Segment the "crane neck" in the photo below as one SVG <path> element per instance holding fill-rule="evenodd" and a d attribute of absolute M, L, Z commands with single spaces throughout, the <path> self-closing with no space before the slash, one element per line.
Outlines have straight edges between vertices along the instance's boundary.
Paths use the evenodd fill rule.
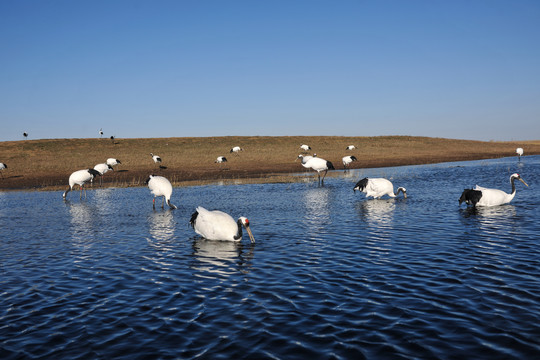
<path fill-rule="evenodd" d="M 242 224 L 240 219 L 238 219 L 237 224 L 238 228 L 237 233 L 234 237 L 235 240 L 237 240 L 241 239 L 243 235 L 242 228 Z"/>

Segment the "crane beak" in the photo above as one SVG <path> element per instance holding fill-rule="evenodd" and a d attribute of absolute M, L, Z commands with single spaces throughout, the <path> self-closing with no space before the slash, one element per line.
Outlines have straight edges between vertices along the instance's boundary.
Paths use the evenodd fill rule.
<path fill-rule="evenodd" d="M 250 239 L 251 243 L 255 243 L 255 239 L 253 235 L 249 226 L 248 226 L 244 228 L 246 229 L 246 230 Z"/>
<path fill-rule="evenodd" d="M 528 185 L 521 177 L 517 179 L 522 182 L 522 183 L 528 187 Z"/>

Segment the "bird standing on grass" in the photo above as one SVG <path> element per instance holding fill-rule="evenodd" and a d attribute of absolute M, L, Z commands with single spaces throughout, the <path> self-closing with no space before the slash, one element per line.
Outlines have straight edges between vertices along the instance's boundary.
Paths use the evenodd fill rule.
<path fill-rule="evenodd" d="M 398 187 L 397 191 L 394 194 L 393 188 L 393 184 L 388 180 L 384 178 L 364 178 L 357 183 L 353 189 L 353 191 L 358 190 L 365 193 L 367 197 L 372 197 L 377 199 L 385 195 L 393 198 L 397 196 L 401 191 L 406 199 L 407 198 L 406 191 L 405 187 Z"/>
<path fill-rule="evenodd" d="M 346 150 L 353 150 L 357 148 L 353 145 L 350 145 L 346 147 Z"/>
<path fill-rule="evenodd" d="M 467 205 L 478 206 L 486 206 L 486 207 L 506 204 L 512 201 L 516 194 L 516 190 L 514 182 L 517 179 L 527 186 L 529 185 L 523 180 L 519 174 L 515 173 L 510 176 L 510 181 L 512 188 L 512 192 L 509 194 L 501 190 L 486 188 L 476 185 L 475 189 L 465 189 L 459 199 L 460 206 L 464 201 Z"/>
<path fill-rule="evenodd" d="M 241 241 L 243 236 L 242 227 L 246 229 L 251 242 L 254 243 L 255 239 L 251 231 L 249 221 L 246 217 L 241 217 L 236 221 L 228 214 L 218 210 L 210 211 L 200 206 L 199 206 L 191 216 L 190 223 L 196 233 L 208 240 Z"/>
<path fill-rule="evenodd" d="M 218 156 L 215 162 L 216 163 L 221 163 L 219 164 L 226 162 L 227 162 L 227 161 L 226 157 L 222 156 Z"/>
<path fill-rule="evenodd" d="M 101 139 L 104 134 L 103 130 L 102 129 L 101 127 L 99 131 L 99 132 L 100 137 Z"/>
<path fill-rule="evenodd" d="M 150 153 L 151 156 L 155 164 L 161 163 L 162 161 L 161 157 L 157 155 L 155 155 L 152 153 Z"/>
<path fill-rule="evenodd" d="M 307 152 L 312 149 L 311 148 L 309 145 L 303 144 L 301 146 L 300 144 L 300 148 L 305 152 Z"/>
<path fill-rule="evenodd" d="M 82 200 L 82 193 L 84 188 L 85 197 L 86 199 L 86 190 L 84 187 L 85 183 L 93 180 L 95 176 L 100 176 L 100 174 L 97 170 L 93 169 L 82 169 L 84 170 L 79 170 L 72 173 L 69 178 L 69 185 L 67 190 L 63 194 L 63 198 L 66 199 L 68 192 L 72 190 L 74 185 L 80 185 L 80 197 Z"/>
<path fill-rule="evenodd" d="M 236 146 L 232 148 L 231 147 L 230 153 L 234 153 L 238 155 L 239 152 L 244 150 L 242 149 L 244 148 L 238 147 L 240 146 Z"/>
<path fill-rule="evenodd" d="M 119 159 L 112 158 L 109 158 L 106 160 L 106 164 L 112 167 L 117 166 L 117 165 L 122 163 L 121 162 Z"/>
<path fill-rule="evenodd" d="M 3 163 L 0 163 L 0 174 L 2 175 L 2 179 L 4 177 L 3 174 L 3 170 L 8 168 L 7 164 Z"/>
<path fill-rule="evenodd" d="M 162 208 L 164 208 L 165 199 L 171 209 L 176 209 L 178 208 L 169 201 L 171 197 L 173 189 L 171 184 L 169 180 L 162 176 L 150 175 L 146 182 L 146 183 L 154 196 L 153 201 L 153 209 L 155 209 L 155 198 L 159 196 L 163 196 Z"/>

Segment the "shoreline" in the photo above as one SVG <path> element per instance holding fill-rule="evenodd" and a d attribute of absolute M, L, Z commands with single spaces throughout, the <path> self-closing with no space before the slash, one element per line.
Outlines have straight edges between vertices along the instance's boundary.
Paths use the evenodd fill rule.
<path fill-rule="evenodd" d="M 353 154 L 358 160 L 351 164 L 350 169 L 376 168 L 491 159 L 516 156 L 515 147 L 524 147 L 526 155 L 540 155 L 540 141 L 502 142 L 488 142 L 404 136 L 357 137 L 231 137 L 184 138 L 118 139 L 113 143 L 105 139 L 65 139 L 0 142 L 0 161 L 8 164 L 0 179 L 0 191 L 53 191 L 66 189 L 69 176 L 73 171 L 91 167 L 111 157 L 120 159 L 122 163 L 114 171 L 110 171 L 103 176 L 103 188 L 114 188 L 146 186 L 144 182 L 150 174 L 162 175 L 168 178 L 174 186 L 194 186 L 219 183 L 273 183 L 302 182 L 307 180 L 297 174 L 306 172 L 306 177 L 316 177 L 316 172 L 305 170 L 296 158 L 303 151 L 298 147 L 303 143 L 310 144 L 316 155 L 332 162 L 339 173 L 343 172 L 341 157 Z M 163 157 L 162 170 L 155 165 L 150 156 L 150 151 Z M 217 156 L 227 156 L 228 162 L 221 164 L 214 163 Z M 230 148 L 237 145 L 245 149 L 238 154 L 230 153 Z M 352 151 L 344 149 L 352 143 L 358 148 Z M 332 178 L 334 171 L 329 171 L 327 176 Z M 94 182 L 93 189 L 101 188 Z"/>

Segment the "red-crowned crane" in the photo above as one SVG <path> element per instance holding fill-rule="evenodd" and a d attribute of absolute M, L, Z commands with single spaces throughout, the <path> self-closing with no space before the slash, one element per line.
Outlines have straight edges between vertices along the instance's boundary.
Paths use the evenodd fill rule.
<path fill-rule="evenodd" d="M 121 164 L 121 161 L 119 159 L 113 158 L 109 158 L 106 160 L 106 164 L 110 165 L 111 167 L 118 166 L 116 165 Z"/>
<path fill-rule="evenodd" d="M 152 153 L 150 153 L 151 156 L 155 164 L 161 163 L 162 161 L 161 157 L 157 155 L 155 155 Z"/>
<path fill-rule="evenodd" d="M 176 209 L 178 208 L 169 201 L 171 197 L 173 189 L 171 184 L 169 180 L 162 176 L 150 175 L 146 182 L 146 183 L 154 196 L 153 203 L 153 207 L 155 210 L 155 198 L 159 196 L 163 196 L 162 207 L 163 209 L 165 200 L 171 209 Z"/>
<path fill-rule="evenodd" d="M 309 145 L 303 144 L 301 146 L 300 144 L 300 149 L 301 149 L 305 152 L 307 152 L 312 149 L 311 148 Z"/>
<path fill-rule="evenodd" d="M 98 132 L 100 136 L 101 139 L 102 137 L 104 134 L 104 133 L 102 129 L 103 128 L 100 128 L 99 132 Z"/>
<path fill-rule="evenodd" d="M 521 156 L 522 156 L 524 152 L 523 148 L 520 147 L 516 149 L 516 152 L 518 155 L 519 162 L 521 158 Z"/>
<path fill-rule="evenodd" d="M 488 207 L 506 204 L 512 201 L 516 193 L 516 188 L 514 182 L 517 179 L 527 186 L 529 185 L 523 180 L 519 174 L 515 173 L 510 176 L 510 181 L 512 189 L 510 194 L 506 193 L 503 190 L 486 188 L 476 185 L 475 189 L 465 189 L 459 199 L 460 206 L 464 201 L 467 205 L 478 206 L 484 206 Z"/>
<path fill-rule="evenodd" d="M 238 147 L 240 146 L 236 146 L 230 149 L 230 153 L 234 153 L 238 155 L 239 152 L 244 150 L 242 149 L 244 148 Z"/>
<path fill-rule="evenodd" d="M 302 165 L 306 168 L 310 168 L 317 171 L 319 184 L 324 184 L 324 179 L 326 175 L 328 170 L 335 170 L 335 169 L 332 163 L 322 158 L 319 158 L 314 156 L 310 158 L 308 156 L 304 157 L 299 156 L 299 158 L 302 158 Z M 320 174 L 321 172 L 325 172 L 322 179 L 322 182 Z M 308 160 L 304 160 L 304 158 L 308 158 Z"/>
<path fill-rule="evenodd" d="M 353 189 L 353 191 L 358 190 L 365 193 L 367 197 L 372 197 L 377 199 L 385 195 L 393 198 L 397 196 L 401 191 L 406 199 L 407 198 L 406 189 L 403 187 L 398 187 L 395 194 L 393 188 L 393 184 L 388 180 L 384 178 L 364 178 L 357 183 Z"/>
<path fill-rule="evenodd" d="M 100 185 L 102 185 L 102 179 L 104 174 L 109 171 L 109 170 L 114 171 L 113 167 L 110 165 L 106 163 L 101 163 L 94 166 L 94 170 L 98 171 L 100 174 Z"/>
<path fill-rule="evenodd" d="M 346 147 L 346 150 L 353 150 L 357 148 L 353 145 L 350 145 Z"/>
<path fill-rule="evenodd" d="M 220 163 L 227 162 L 227 160 L 225 156 L 219 156 L 215 161 L 215 163 Z"/>
<path fill-rule="evenodd" d="M 69 185 L 67 190 L 63 193 L 63 197 L 65 200 L 69 191 L 73 190 L 74 185 L 80 185 L 80 197 L 82 200 L 82 193 L 84 189 L 85 199 L 86 197 L 86 189 L 84 188 L 84 184 L 89 181 L 93 180 L 95 176 L 100 176 L 100 174 L 97 170 L 93 169 L 82 169 L 84 170 L 79 170 L 72 173 L 69 178 Z"/>
<path fill-rule="evenodd" d="M 343 162 L 344 169 L 347 169 L 353 161 L 358 161 L 356 157 L 352 155 L 350 156 L 346 156 L 342 158 L 342 162 Z"/>
<path fill-rule="evenodd" d="M 3 170 L 8 168 L 7 164 L 3 163 L 0 163 L 0 173 L 2 176 L 3 179 Z"/>
<path fill-rule="evenodd" d="M 210 211 L 199 205 L 191 216 L 190 223 L 197 234 L 208 240 L 241 241 L 243 236 L 242 227 L 246 229 L 251 242 L 254 243 L 255 239 L 251 231 L 249 220 L 245 217 L 241 217 L 236 221 L 228 214 L 218 210 Z"/>

